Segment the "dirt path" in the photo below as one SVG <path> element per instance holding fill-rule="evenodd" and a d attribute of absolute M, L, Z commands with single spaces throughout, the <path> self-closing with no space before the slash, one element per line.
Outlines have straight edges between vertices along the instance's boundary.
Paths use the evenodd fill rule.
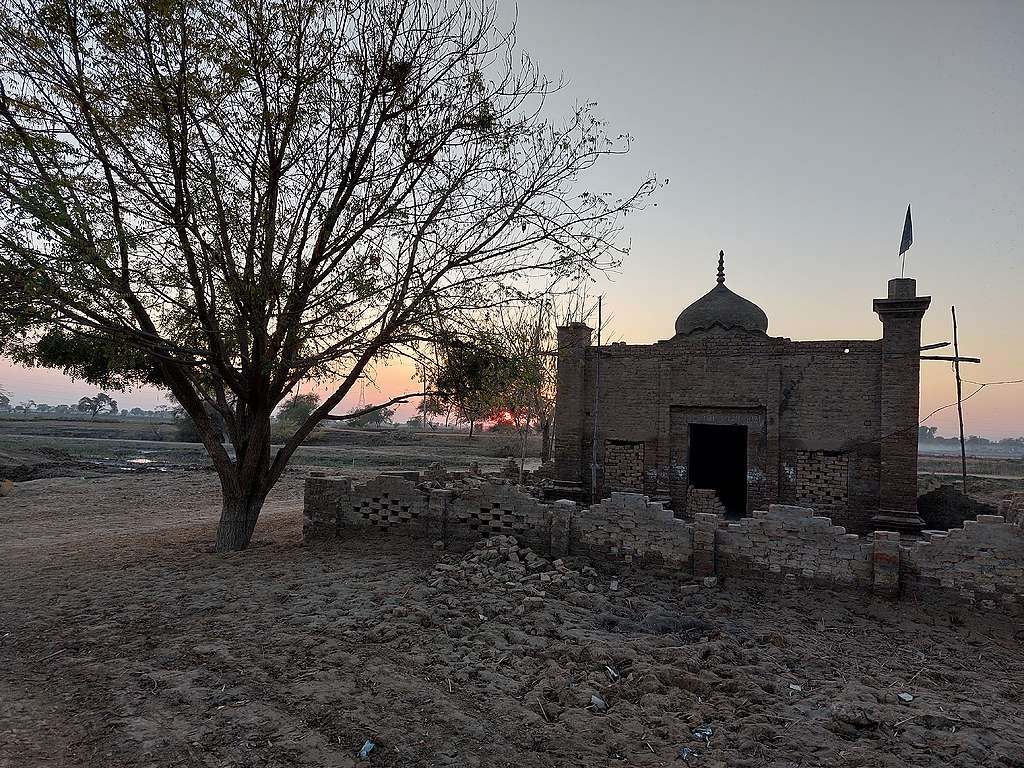
<path fill-rule="evenodd" d="M 528 601 L 509 558 L 444 554 L 397 539 L 368 537 L 303 547 L 300 534 L 301 478 L 290 474 L 270 502 L 250 551 L 226 556 L 209 553 L 218 505 L 213 475 L 193 473 L 27 482 L 0 502 L 0 766 L 502 766 L 893 766 L 1024 766 L 1024 658 L 1020 625 L 1004 617 L 866 600 L 836 593 L 735 583 L 685 592 L 678 581 L 634 573 L 594 575 L 572 560 L 561 571 L 547 563 L 543 595 Z M 367 762 L 356 757 L 368 737 L 378 743 Z M 706 739 L 693 734 L 699 726 L 711 727 Z"/>

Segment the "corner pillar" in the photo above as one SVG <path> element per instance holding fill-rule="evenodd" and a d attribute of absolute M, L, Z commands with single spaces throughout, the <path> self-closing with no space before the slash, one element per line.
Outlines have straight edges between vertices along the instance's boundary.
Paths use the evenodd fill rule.
<path fill-rule="evenodd" d="M 917 513 L 918 426 L 920 394 L 920 365 L 921 321 L 931 301 L 930 297 L 916 295 L 916 280 L 909 278 L 897 278 L 889 281 L 887 298 L 874 300 L 873 307 L 883 325 L 880 404 L 880 462 L 879 509 L 871 521 L 879 528 L 893 531 L 912 532 L 920 531 L 925 525 Z"/>
<path fill-rule="evenodd" d="M 584 400 L 586 377 L 585 353 L 592 340 L 593 329 L 583 323 L 574 323 L 557 329 L 557 358 L 556 391 L 554 422 L 554 450 L 556 478 L 562 482 L 581 484 L 583 463 L 582 446 L 585 407 Z"/>

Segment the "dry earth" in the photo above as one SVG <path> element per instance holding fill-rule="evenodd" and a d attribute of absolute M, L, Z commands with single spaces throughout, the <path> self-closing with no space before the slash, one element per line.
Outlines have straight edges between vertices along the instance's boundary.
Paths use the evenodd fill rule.
<path fill-rule="evenodd" d="M 832 592 L 732 582 L 688 592 L 678 580 L 633 573 L 594 574 L 581 562 L 516 564 L 508 550 L 444 553 L 402 540 L 370 537 L 304 547 L 300 533 L 301 476 L 289 475 L 271 500 L 252 549 L 225 557 L 208 552 L 217 508 L 216 483 L 207 471 L 58 479 L 24 482 L 0 501 L 0 766 L 606 766 L 1024 766 L 1024 630 L 1012 617 L 885 602 Z M 378 743 L 365 762 L 356 757 L 367 738 Z"/>

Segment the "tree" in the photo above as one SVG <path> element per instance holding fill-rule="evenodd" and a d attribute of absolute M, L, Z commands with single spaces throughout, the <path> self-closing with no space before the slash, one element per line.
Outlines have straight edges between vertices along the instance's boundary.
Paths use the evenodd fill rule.
<path fill-rule="evenodd" d="M 932 441 L 936 439 L 937 427 L 931 426 L 919 426 L 918 429 L 920 441 Z"/>
<path fill-rule="evenodd" d="M 378 408 L 369 405 L 367 408 L 357 409 L 349 412 L 345 423 L 355 428 L 374 427 L 379 428 L 391 422 L 396 410 L 388 407 Z"/>
<path fill-rule="evenodd" d="M 470 332 L 489 309 L 530 294 L 538 281 L 614 266 L 626 250 L 617 245 L 621 217 L 637 207 L 659 184 L 652 178 L 621 198 L 582 190 L 580 178 L 602 159 L 628 150 L 629 137 L 609 140 L 589 103 L 578 107 L 558 126 L 547 120 L 543 98 L 555 88 L 497 23 L 491 1 L 287 0 L 168 0 L 158 3 L 123 0 L 7 0 L 0 24 L 0 290 L 6 298 L 0 312 L 10 353 L 22 362 L 54 366 L 112 386 L 148 382 L 168 389 L 192 419 L 220 480 L 223 502 L 216 549 L 242 549 L 250 539 L 264 501 L 298 446 L 374 365 L 400 355 L 413 357 L 432 340 L 440 316 Z M 305 381 L 333 382 L 329 393 L 275 452 L 271 445 L 271 418 L 277 406 Z M 233 451 L 219 441 L 213 412 L 223 420 Z"/>
<path fill-rule="evenodd" d="M 307 420 L 316 408 L 320 401 L 320 396 L 314 392 L 304 394 L 296 394 L 283 402 L 277 414 L 278 423 L 284 426 L 294 428 L 295 425 L 300 424 Z"/>
<path fill-rule="evenodd" d="M 0 411 L 5 411 L 10 409 L 10 401 L 9 394 L 4 390 L 0 387 Z"/>
<path fill-rule="evenodd" d="M 474 432 L 475 424 L 493 416 L 498 407 L 508 374 L 507 358 L 494 348 L 494 339 L 479 339 L 472 342 L 456 338 L 441 345 L 438 366 L 435 376 L 435 389 L 442 394 L 436 398 L 441 406 L 447 405 L 454 409 L 459 419 L 469 423 L 471 437 Z"/>
<path fill-rule="evenodd" d="M 100 411 L 105 409 L 111 413 L 117 413 L 118 407 L 116 400 L 112 399 L 107 393 L 101 392 L 93 397 L 83 396 L 78 403 L 78 411 L 84 413 L 90 413 L 93 420 Z"/>

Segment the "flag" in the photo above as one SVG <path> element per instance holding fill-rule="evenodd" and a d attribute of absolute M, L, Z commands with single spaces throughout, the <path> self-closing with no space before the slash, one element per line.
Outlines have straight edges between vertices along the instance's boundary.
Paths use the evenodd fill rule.
<path fill-rule="evenodd" d="M 908 205 L 899 254 L 901 256 L 910 248 L 913 242 L 913 234 L 910 205 Z"/>

